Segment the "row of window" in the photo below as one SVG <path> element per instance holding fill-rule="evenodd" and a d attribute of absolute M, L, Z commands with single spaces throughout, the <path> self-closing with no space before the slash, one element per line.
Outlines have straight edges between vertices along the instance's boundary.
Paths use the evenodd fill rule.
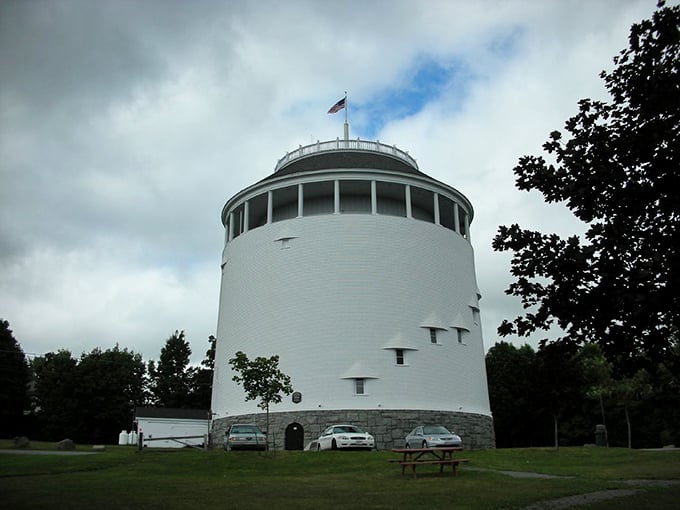
<path fill-rule="evenodd" d="M 400 366 L 407 366 L 405 352 L 410 349 L 395 348 L 393 349 L 395 357 L 395 365 Z M 366 378 L 354 378 L 354 391 L 355 395 L 365 395 L 366 382 Z M 464 338 L 467 331 L 462 328 L 452 328 L 455 330 L 458 344 L 462 345 L 466 345 Z M 436 328 L 428 328 L 429 331 L 430 343 L 440 345 L 438 334 L 439 330 Z"/>
<path fill-rule="evenodd" d="M 459 344 L 465 344 L 464 337 L 467 331 L 462 328 L 454 327 L 454 329 L 458 343 Z M 438 333 L 439 329 L 435 328 L 429 328 L 430 340 L 431 344 L 439 344 L 438 337 Z"/>
<path fill-rule="evenodd" d="M 456 232 L 469 239 L 469 217 L 464 207 L 450 198 L 434 191 L 407 184 L 369 180 L 329 180 L 293 185 L 265 192 L 241 203 L 230 212 L 225 222 L 227 242 L 250 230 L 275 222 L 298 217 L 328 214 L 377 214 L 413 218 L 437 224 Z"/>

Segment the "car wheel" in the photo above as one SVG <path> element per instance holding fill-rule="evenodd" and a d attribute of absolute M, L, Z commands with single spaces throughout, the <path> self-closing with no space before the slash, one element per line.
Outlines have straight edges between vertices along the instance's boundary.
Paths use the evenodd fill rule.
<path fill-rule="evenodd" d="M 320 443 L 317 443 L 317 452 L 321 451 L 321 447 Z"/>
<path fill-rule="evenodd" d="M 333 439 L 332 442 L 332 450 L 337 450 L 337 443 L 335 439 Z"/>
<path fill-rule="evenodd" d="M 428 444 L 427 441 L 423 441 L 422 446 L 424 448 L 428 448 Z"/>

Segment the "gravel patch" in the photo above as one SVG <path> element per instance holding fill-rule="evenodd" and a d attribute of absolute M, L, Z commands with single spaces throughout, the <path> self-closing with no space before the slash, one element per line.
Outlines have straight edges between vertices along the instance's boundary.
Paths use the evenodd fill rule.
<path fill-rule="evenodd" d="M 623 483 L 627 485 L 639 486 L 644 487 L 669 487 L 674 486 L 680 484 L 680 480 L 654 480 L 646 479 L 648 480 L 641 479 L 643 480 L 624 480 Z"/>
<path fill-rule="evenodd" d="M 571 476 L 565 476 L 544 474 L 531 472 L 511 471 L 498 470 L 481 468 L 471 467 L 466 466 L 464 469 L 468 471 L 480 471 L 493 472 L 503 474 L 515 478 L 522 478 L 545 479 L 568 478 L 574 478 Z"/>

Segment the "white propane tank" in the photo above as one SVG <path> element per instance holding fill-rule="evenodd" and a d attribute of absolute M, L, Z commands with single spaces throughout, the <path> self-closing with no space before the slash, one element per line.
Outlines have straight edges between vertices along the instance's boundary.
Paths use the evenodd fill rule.
<path fill-rule="evenodd" d="M 123 430 L 119 435 L 119 440 L 118 444 L 121 445 L 127 445 L 128 443 L 128 438 L 129 436 L 127 431 Z"/>
<path fill-rule="evenodd" d="M 135 430 L 131 430 L 128 437 L 128 444 L 131 445 L 135 445 L 137 444 L 138 436 L 136 431 Z"/>

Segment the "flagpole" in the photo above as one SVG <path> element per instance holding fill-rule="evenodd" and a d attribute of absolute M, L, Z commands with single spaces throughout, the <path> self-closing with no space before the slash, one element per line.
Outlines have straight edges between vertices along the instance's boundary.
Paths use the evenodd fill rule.
<path fill-rule="evenodd" d="M 345 91 L 345 112 L 344 133 L 344 137 L 345 141 L 349 141 L 349 135 L 348 114 L 348 108 L 347 95 L 347 91 Z"/>

